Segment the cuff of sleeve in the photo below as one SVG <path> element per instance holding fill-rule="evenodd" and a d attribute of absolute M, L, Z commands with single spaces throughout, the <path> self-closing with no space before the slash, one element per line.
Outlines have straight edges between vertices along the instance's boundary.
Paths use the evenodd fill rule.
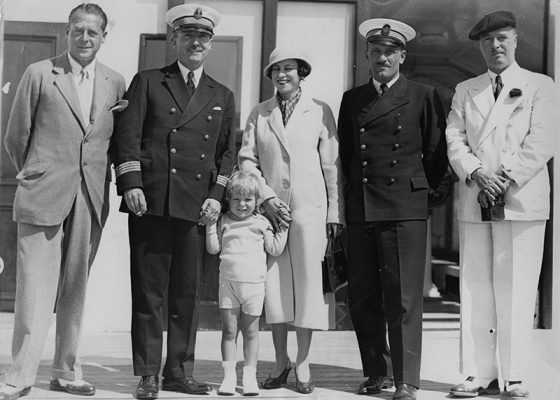
<path fill-rule="evenodd" d="M 224 175 L 218 175 L 216 182 L 216 183 L 210 192 L 209 197 L 218 201 L 221 201 L 224 195 L 225 189 L 229 181 L 228 177 Z"/>
<path fill-rule="evenodd" d="M 117 175 L 116 181 L 117 185 L 117 191 L 118 195 L 122 195 L 126 190 L 134 188 L 143 188 L 141 172 L 139 171 L 133 171 Z"/>

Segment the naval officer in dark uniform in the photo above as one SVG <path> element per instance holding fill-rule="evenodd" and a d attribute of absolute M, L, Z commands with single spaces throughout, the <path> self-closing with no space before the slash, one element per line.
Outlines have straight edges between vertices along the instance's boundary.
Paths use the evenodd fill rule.
<path fill-rule="evenodd" d="M 339 133 L 341 164 L 346 180 L 345 193 L 348 239 L 349 308 L 359 344 L 364 374 L 369 379 L 359 387 L 359 393 L 372 394 L 395 385 L 396 389 L 393 399 L 415 399 L 419 381 L 421 350 L 423 279 L 425 263 L 428 209 L 427 199 L 428 189 L 436 187 L 447 168 L 445 136 L 445 115 L 436 91 L 432 87 L 406 79 L 398 71 L 406 56 L 406 43 L 415 37 L 415 30 L 402 22 L 386 19 L 371 19 L 362 23 L 358 29 L 367 41 L 366 56 L 372 76 L 370 81 L 345 93 L 342 100 L 339 117 Z M 388 328 L 390 351 L 385 342 Z"/>
<path fill-rule="evenodd" d="M 163 318 L 162 311 L 164 290 L 168 283 L 168 318 L 167 357 L 163 372 L 162 389 L 198 395 L 210 391 L 209 386 L 193 380 L 194 352 L 197 326 L 198 286 L 204 251 L 204 225 L 217 219 L 225 187 L 235 161 L 234 106 L 233 92 L 204 73 L 203 64 L 212 44 L 213 31 L 219 20 L 219 12 L 209 7 L 193 4 L 185 4 L 171 8 L 166 15 L 167 22 L 173 29 L 172 42 L 178 61 L 164 68 L 140 72 L 134 78 L 125 96 L 129 103 L 128 109 L 119 116 L 115 140 L 117 187 L 123 198 L 121 210 L 129 213 L 129 235 L 131 254 L 132 318 L 131 328 L 134 374 L 142 377 L 137 388 L 137 398 L 156 398 L 158 394 L 158 379 L 162 356 Z"/>

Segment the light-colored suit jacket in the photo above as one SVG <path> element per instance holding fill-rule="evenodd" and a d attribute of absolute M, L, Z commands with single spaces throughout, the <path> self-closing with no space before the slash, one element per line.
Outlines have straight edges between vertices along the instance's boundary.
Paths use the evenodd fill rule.
<path fill-rule="evenodd" d="M 23 223 L 46 226 L 62 223 L 70 211 L 82 180 L 84 179 L 97 221 L 102 227 L 108 214 L 109 201 L 110 163 L 108 151 L 113 130 L 113 113 L 125 90 L 125 82 L 121 75 L 98 62 L 96 64 L 93 97 L 89 125 L 83 119 L 67 53 L 32 64 L 27 68 L 18 86 L 6 132 L 5 145 L 8 153 L 18 172 L 16 177 L 19 181 L 14 201 L 14 220 Z"/>
<path fill-rule="evenodd" d="M 305 188 L 306 194 L 298 193 L 300 198 L 305 197 L 310 205 L 327 207 L 327 223 L 345 223 L 342 190 L 342 175 L 338 153 L 338 137 L 334 117 L 328 105 L 307 95 L 305 89 L 291 116 L 287 127 L 284 126 L 281 111 L 275 96 L 261 103 L 254 108 L 248 118 L 239 155 L 239 166 L 241 170 L 249 170 L 264 178 L 264 199 L 276 196 L 290 205 L 293 200 L 294 183 L 299 182 L 298 187 Z"/>
<path fill-rule="evenodd" d="M 504 86 L 498 98 L 494 100 L 492 82 L 487 72 L 457 85 L 446 129 L 449 161 L 459 178 L 458 220 L 472 222 L 481 222 L 480 206 L 476 200 L 480 190 L 476 183 L 470 179 L 470 174 L 480 167 L 496 172 L 503 170 L 514 180 L 505 194 L 505 220 L 543 220 L 549 218 L 549 178 L 546 164 L 554 153 L 554 140 L 558 127 L 556 115 L 559 111 L 554 82 L 549 77 L 523 69 L 515 63 L 508 68 Z"/>

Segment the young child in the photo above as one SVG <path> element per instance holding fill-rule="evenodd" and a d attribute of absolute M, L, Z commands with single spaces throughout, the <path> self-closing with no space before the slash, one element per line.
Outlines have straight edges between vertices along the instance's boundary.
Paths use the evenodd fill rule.
<path fill-rule="evenodd" d="M 235 172 L 230 179 L 225 193 L 230 207 L 228 212 L 220 216 L 216 224 L 208 225 L 206 232 L 206 244 L 208 253 L 217 254 L 220 250 L 219 300 L 222 322 L 222 338 L 221 345 L 224 373 L 224 379 L 218 391 L 218 395 L 234 395 L 237 382 L 236 369 L 237 336 L 240 329 L 243 336 L 244 365 L 243 370 L 243 396 L 254 396 L 260 394 L 256 376 L 259 345 L 259 320 L 263 306 L 265 290 L 265 277 L 267 270 L 266 258 L 268 253 L 274 256 L 280 255 L 286 245 L 288 226 L 283 226 L 275 233 L 269 221 L 264 216 L 254 213 L 260 195 L 261 185 L 257 178 L 248 172 Z"/>

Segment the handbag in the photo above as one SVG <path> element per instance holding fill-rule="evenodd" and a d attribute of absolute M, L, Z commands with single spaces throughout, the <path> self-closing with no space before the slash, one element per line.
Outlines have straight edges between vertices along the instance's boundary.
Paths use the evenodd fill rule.
<path fill-rule="evenodd" d="M 336 291 L 347 283 L 346 257 L 343 250 L 343 235 L 338 235 L 336 238 L 331 232 L 328 236 L 327 245 L 324 259 L 322 265 L 323 293 L 335 293 Z"/>

